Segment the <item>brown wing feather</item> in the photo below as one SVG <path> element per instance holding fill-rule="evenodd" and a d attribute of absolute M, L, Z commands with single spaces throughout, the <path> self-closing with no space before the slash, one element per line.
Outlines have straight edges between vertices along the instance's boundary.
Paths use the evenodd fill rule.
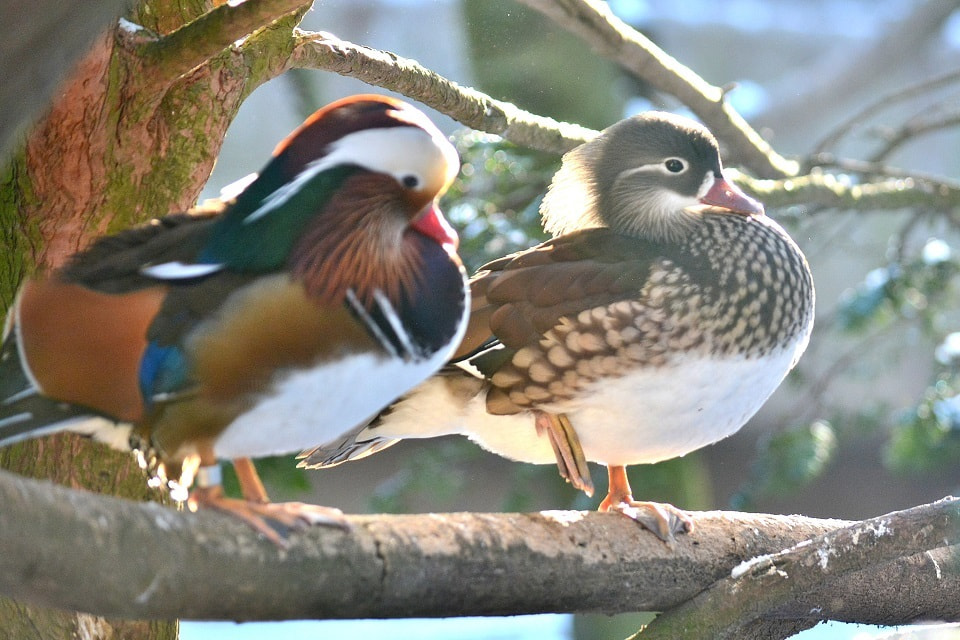
<path fill-rule="evenodd" d="M 15 314 L 25 362 L 45 394 L 55 399 L 84 406 L 123 421 L 137 421 L 143 417 L 144 408 L 139 386 L 140 363 L 154 322 L 160 314 L 170 287 L 140 274 L 141 266 L 171 261 L 191 262 L 195 259 L 220 208 L 211 208 L 169 216 L 95 241 L 88 249 L 75 255 L 63 268 L 50 276 L 31 279 L 21 288 Z"/>
<path fill-rule="evenodd" d="M 461 356 L 469 354 L 491 337 L 498 339 L 515 357 L 502 358 L 491 370 L 490 362 L 476 363 L 492 379 L 487 398 L 487 410 L 495 414 L 515 413 L 531 406 L 531 402 L 546 401 L 563 397 L 575 392 L 576 384 L 563 375 L 575 365 L 565 357 L 553 355 L 560 367 L 550 363 L 547 353 L 553 348 L 563 346 L 558 340 L 576 330 L 578 317 L 582 312 L 640 298 L 652 269 L 664 260 L 664 248 L 654 243 L 617 234 L 607 229 L 589 229 L 561 236 L 531 249 L 493 262 L 485 266 L 470 283 L 475 305 L 466 337 L 459 352 Z M 615 326 L 627 321 L 623 309 L 618 309 Z M 540 380 L 531 382 L 531 374 Z"/>
<path fill-rule="evenodd" d="M 650 243 L 616 234 L 607 229 L 590 229 L 559 237 L 526 251 L 486 264 L 471 281 L 473 304 L 471 318 L 466 337 L 458 353 L 462 356 L 471 352 L 492 336 L 514 350 L 534 344 L 564 317 L 574 316 L 581 311 L 627 298 L 640 290 L 647 278 L 652 261 L 659 256 Z"/>
<path fill-rule="evenodd" d="M 59 277 L 64 281 L 77 283 L 104 293 L 123 293 L 156 286 L 156 280 L 141 275 L 140 270 L 142 266 L 177 261 L 188 263 L 195 261 L 219 212 L 217 209 L 205 209 L 164 217 L 119 233 L 101 238 L 84 251 L 77 254 L 59 271 Z"/>

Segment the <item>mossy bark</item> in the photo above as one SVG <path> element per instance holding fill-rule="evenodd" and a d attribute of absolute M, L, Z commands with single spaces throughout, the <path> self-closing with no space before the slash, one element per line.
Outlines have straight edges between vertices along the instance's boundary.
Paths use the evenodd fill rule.
<path fill-rule="evenodd" d="M 198 48 L 187 30 L 221 2 L 153 0 L 136 5 L 130 19 L 146 28 L 135 33 L 111 26 L 74 68 L 47 113 L 29 133 L 26 142 L 0 172 L 0 304 L 8 308 L 22 279 L 34 270 L 55 267 L 97 235 L 192 206 L 208 177 L 227 129 L 241 103 L 254 88 L 287 68 L 282 52 L 292 47 L 292 31 L 307 7 L 302 0 L 294 11 L 273 0 L 259 26 L 271 26 L 250 37 L 246 45 L 211 50 L 208 58 L 183 72 L 157 72 L 164 64 L 176 69 L 178 52 L 167 47 L 159 60 L 143 53 L 174 31 L 195 56 Z M 140 500 L 162 499 L 159 493 L 146 488 L 145 478 L 130 455 L 111 451 L 71 434 L 60 434 L 0 449 L 0 467 L 68 486 Z M 110 621 L 82 614 L 23 606 L 10 600 L 0 600 L 0 640 L 41 638 L 45 640 L 84 638 L 176 638 L 177 622 Z M 231 15 L 224 9 L 219 11 L 226 25 L 222 30 L 234 39 L 251 34 L 249 10 L 242 33 L 231 32 Z M 269 61 L 257 60 L 264 47 L 272 53 Z M 137 558 L 117 558 L 118 567 Z"/>

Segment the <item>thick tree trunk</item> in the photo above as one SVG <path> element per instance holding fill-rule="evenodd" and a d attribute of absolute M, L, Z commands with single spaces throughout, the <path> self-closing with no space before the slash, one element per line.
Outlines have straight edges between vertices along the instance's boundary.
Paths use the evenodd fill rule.
<path fill-rule="evenodd" d="M 115 217 L 129 223 L 136 217 L 127 211 L 122 216 L 103 206 L 115 179 L 105 159 L 110 153 L 112 133 L 108 120 L 120 104 L 107 105 L 111 67 L 114 63 L 112 33 L 99 36 L 91 52 L 79 62 L 49 113 L 32 131 L 25 147 L 14 159 L 2 189 L 9 195 L 2 212 L 5 228 L 16 228 L 20 232 L 7 235 L 4 256 L 6 272 L 2 281 L 4 306 L 9 304 L 22 276 L 35 266 L 58 265 Z M 0 466 L 26 476 L 46 478 L 63 485 L 143 500 L 149 497 L 143 474 L 130 456 L 112 452 L 68 433 L 0 449 Z M 0 638 L 57 639 L 122 637 L 127 638 L 177 638 L 177 623 L 146 623 L 98 618 L 84 614 L 22 605 L 12 600 L 0 600 Z"/>
<path fill-rule="evenodd" d="M 0 257 L 0 305 L 9 307 L 23 278 L 34 270 L 58 265 L 99 234 L 192 206 L 208 177 L 226 131 L 244 97 L 258 85 L 281 71 L 264 63 L 252 64 L 258 39 L 278 37 L 290 40 L 290 33 L 305 9 L 303 0 L 264 0 L 243 11 L 213 10 L 215 2 L 157 0 L 136 6 L 130 23 L 144 25 L 144 30 L 108 28 L 97 38 L 91 50 L 73 68 L 44 117 L 35 124 L 24 145 L 0 172 Z M 144 476 L 130 455 L 109 451 L 68 433 L 0 449 L 0 467 L 72 487 L 140 500 L 159 499 L 159 493 L 147 489 Z M 176 638 L 177 623 L 116 621 L 21 605 L 13 601 L 0 600 L 0 638 L 41 638 L 45 640 L 84 638 Z M 248 39 L 252 52 L 227 45 L 263 26 L 270 27 Z M 65 53 L 42 48 L 22 55 L 47 56 Z M 47 47 L 64 46 L 54 41 L 47 41 Z"/>

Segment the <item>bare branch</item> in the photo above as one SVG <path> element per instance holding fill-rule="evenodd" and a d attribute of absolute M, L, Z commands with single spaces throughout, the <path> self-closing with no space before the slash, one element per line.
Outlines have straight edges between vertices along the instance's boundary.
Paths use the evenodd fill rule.
<path fill-rule="evenodd" d="M 960 82 L 960 70 L 955 70 L 940 76 L 922 81 L 884 96 L 862 109 L 856 112 L 836 127 L 814 146 L 813 156 L 832 150 L 838 143 L 861 123 L 883 110 L 906 100 L 913 100 L 919 95 L 936 90 L 955 83 Z M 884 39 L 880 39 L 881 42 L 889 42 Z"/>
<path fill-rule="evenodd" d="M 927 0 L 910 4 L 910 13 L 899 19 L 890 21 L 888 29 L 855 49 L 844 47 L 828 50 L 813 63 L 798 69 L 781 80 L 792 88 L 803 87 L 799 93 L 795 90 L 783 93 L 785 99 L 764 113 L 763 124 L 776 131 L 810 122 L 813 113 L 816 122 L 827 122 L 857 108 L 865 98 L 872 103 L 878 77 L 896 77 L 898 73 L 908 81 L 914 81 L 910 76 L 921 66 L 918 62 L 921 53 L 928 50 L 945 22 L 960 4 L 960 0 Z"/>
<path fill-rule="evenodd" d="M 291 66 L 302 68 L 321 68 L 361 80 L 369 84 L 395 91 L 429 106 L 474 129 L 502 136 L 515 144 L 554 153 L 563 153 L 595 136 L 597 132 L 577 125 L 565 123 L 527 112 L 510 103 L 496 100 L 474 89 L 463 87 L 413 61 L 394 54 L 347 42 L 327 33 L 299 32 Z"/>
<path fill-rule="evenodd" d="M 848 173 L 855 173 L 870 179 L 883 178 L 910 179 L 916 182 L 922 182 L 929 185 L 942 186 L 952 189 L 960 189 L 960 183 L 935 175 L 919 171 L 903 169 L 872 160 L 860 160 L 849 158 L 840 158 L 828 153 L 812 156 L 807 160 L 807 164 L 811 165 L 811 171 L 816 172 L 814 167 L 823 169 L 832 168 Z"/>
<path fill-rule="evenodd" d="M 545 14 L 559 25 L 587 42 L 595 51 L 619 64 L 626 70 L 660 90 L 676 97 L 693 111 L 728 147 L 728 151 L 735 164 L 741 164 L 763 178 L 778 178 L 797 174 L 798 163 L 781 157 L 724 99 L 725 89 L 711 85 L 614 15 L 605 2 L 594 0 L 519 0 L 524 4 Z"/>
<path fill-rule="evenodd" d="M 781 606 L 789 604 L 826 580 L 893 560 L 954 545 L 960 540 L 960 499 L 948 498 L 935 503 L 852 524 L 820 536 L 768 557 L 761 557 L 737 567 L 730 576 L 654 621 L 640 636 L 645 640 L 664 638 L 715 639 L 744 637 L 745 628 L 759 618 L 772 615 Z"/>
<path fill-rule="evenodd" d="M 205 63 L 235 42 L 277 20 L 291 14 L 304 14 L 312 5 L 314 0 L 247 0 L 239 4 L 225 3 L 221 5 L 164 37 L 145 43 L 138 52 L 143 61 L 144 73 L 151 74 L 162 83 L 172 81 Z"/>
<path fill-rule="evenodd" d="M 391 53 L 344 41 L 330 34 L 297 31 L 294 36 L 296 41 L 289 67 L 328 70 L 394 91 L 425 104 L 471 128 L 498 135 L 515 144 L 548 152 L 562 153 L 597 135 L 596 131 L 529 113 L 509 103 L 499 101 L 477 90 L 462 86 L 410 60 Z M 771 208 L 805 204 L 857 210 L 886 210 L 920 206 L 948 212 L 960 205 L 960 192 L 954 185 L 904 172 L 902 179 L 855 185 L 850 185 L 830 174 L 821 172 L 780 180 L 758 180 L 731 170 L 737 182 L 757 195 Z M 881 165 L 869 165 L 874 171 L 889 170 Z"/>
<path fill-rule="evenodd" d="M 768 208 L 774 208 L 805 204 L 832 208 L 865 211 L 923 208 L 944 212 L 954 212 L 960 205 L 960 188 L 943 182 L 921 180 L 909 177 L 859 184 L 852 184 L 830 173 L 816 172 L 807 175 L 779 180 L 758 180 L 742 174 L 735 175 L 734 179 L 764 202 Z"/>
<path fill-rule="evenodd" d="M 351 532 L 319 528 L 292 535 L 290 549 L 282 552 L 233 519 L 215 513 L 179 513 L 166 507 L 77 492 L 0 472 L 0 592 L 22 601 L 103 615 L 147 619 L 169 618 L 271 620 L 286 619 L 484 615 L 579 611 L 614 612 L 669 609 L 694 596 L 746 558 L 772 553 L 850 523 L 800 517 L 710 512 L 696 515 L 697 531 L 670 548 L 617 514 L 554 512 L 534 514 L 437 514 L 413 516 L 351 516 Z M 935 584 L 942 597 L 926 604 L 921 596 L 931 574 L 923 563 L 901 577 L 904 585 L 917 583 L 912 595 L 899 594 L 918 616 L 928 612 L 960 618 L 960 574 L 951 574 Z M 862 607 L 894 605 L 839 598 L 845 583 L 818 592 L 841 603 L 831 614 L 857 616 Z M 866 584 L 886 581 L 885 573 L 877 572 L 861 575 Z M 137 558 L 118 565 L 118 558 Z M 838 549 L 843 539 L 831 538 Z"/>
<path fill-rule="evenodd" d="M 870 161 L 876 163 L 881 162 L 895 151 L 906 144 L 911 142 L 924 135 L 960 125 L 960 111 L 954 110 L 948 113 L 927 117 L 926 115 L 912 119 L 885 136 L 884 146 L 871 156 Z"/>

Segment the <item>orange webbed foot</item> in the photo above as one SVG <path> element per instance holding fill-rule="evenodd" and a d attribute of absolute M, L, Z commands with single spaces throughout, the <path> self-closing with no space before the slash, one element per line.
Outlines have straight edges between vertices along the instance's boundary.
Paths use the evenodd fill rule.
<path fill-rule="evenodd" d="M 188 504 L 191 509 L 206 508 L 227 513 L 241 520 L 280 548 L 286 548 L 289 544 L 287 538 L 290 532 L 312 526 L 326 526 L 349 530 L 350 526 L 340 509 L 298 502 L 271 503 L 251 461 L 245 458 L 233 461 L 243 496 L 243 499 L 225 497 L 220 481 L 219 466 L 203 467 L 197 477 L 198 485 L 190 493 Z"/>
<path fill-rule="evenodd" d="M 666 544 L 673 544 L 676 534 L 692 533 L 694 529 L 694 521 L 689 514 L 669 504 L 646 501 L 637 501 L 633 497 L 624 466 L 610 466 L 608 470 L 610 480 L 608 494 L 601 503 L 598 510 L 620 513 L 630 518 L 650 531 Z"/>
<path fill-rule="evenodd" d="M 289 543 L 287 538 L 290 532 L 312 526 L 329 526 L 347 530 L 351 527 L 339 509 L 297 502 L 272 503 L 268 502 L 254 502 L 244 499 L 225 497 L 221 486 L 198 487 L 191 492 L 188 503 L 192 511 L 199 508 L 212 509 L 229 514 L 241 520 L 280 548 L 286 548 Z"/>

